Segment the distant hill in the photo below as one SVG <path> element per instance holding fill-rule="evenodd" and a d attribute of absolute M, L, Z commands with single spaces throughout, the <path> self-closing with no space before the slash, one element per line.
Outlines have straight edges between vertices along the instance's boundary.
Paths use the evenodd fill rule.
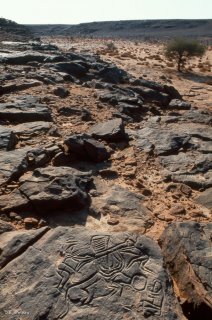
<path fill-rule="evenodd" d="M 7 19 L 1 18 L 0 19 L 0 41 L 22 41 L 30 39 L 33 36 L 28 28 L 28 27 L 19 24 L 13 21 Z"/>
<path fill-rule="evenodd" d="M 106 38 L 145 39 L 168 39 L 174 36 L 184 36 L 208 39 L 212 39 L 212 20 L 134 20 L 130 21 L 120 21 L 102 22 L 84 23 L 76 25 L 55 24 L 53 25 L 27 25 L 32 32 L 39 36 L 78 36 L 83 37 Z"/>

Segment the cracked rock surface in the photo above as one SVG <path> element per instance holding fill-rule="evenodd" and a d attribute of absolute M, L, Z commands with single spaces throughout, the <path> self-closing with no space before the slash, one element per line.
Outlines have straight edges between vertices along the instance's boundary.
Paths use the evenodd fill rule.
<path fill-rule="evenodd" d="M 92 49 L 103 44 L 96 42 L 86 52 L 80 41 L 77 48 L 68 47 L 69 42 L 57 40 L 53 43 L 32 42 L 0 45 L 0 265 L 1 269 L 0 276 L 0 318 L 4 320 L 49 320 L 150 319 L 185 320 L 190 311 L 185 313 L 185 304 L 211 307 L 211 189 L 212 185 L 211 130 L 211 112 L 204 101 L 204 108 L 195 103 L 173 83 L 175 79 L 159 78 L 149 79 L 138 72 L 143 60 L 135 61 L 124 52 L 118 57 L 114 54 Z"/>

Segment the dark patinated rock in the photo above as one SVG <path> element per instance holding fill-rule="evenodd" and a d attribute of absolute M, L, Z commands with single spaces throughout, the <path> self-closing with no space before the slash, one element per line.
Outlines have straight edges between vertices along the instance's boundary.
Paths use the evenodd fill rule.
<path fill-rule="evenodd" d="M 59 98 L 64 98 L 68 97 L 70 93 L 68 89 L 65 88 L 60 86 L 60 87 L 55 88 L 53 92 L 55 95 L 61 97 Z"/>
<path fill-rule="evenodd" d="M 14 150 L 9 152 L 5 151 L 0 151 L 0 186 L 13 180 L 16 180 L 24 173 L 29 169 L 33 169 L 40 166 L 44 165 L 50 161 L 55 154 L 58 149 L 54 150 L 56 151 L 46 148 L 38 147 L 37 148 L 29 147 L 25 147 L 23 148 Z"/>
<path fill-rule="evenodd" d="M 160 242 L 165 262 L 180 292 L 181 297 L 185 299 L 189 302 L 195 305 L 205 304 L 212 309 L 212 291 L 211 268 L 212 264 L 211 247 L 212 223 L 183 222 L 181 223 L 174 223 L 168 226 L 163 233 L 160 239 Z"/>
<path fill-rule="evenodd" d="M 185 183 L 192 188 L 197 189 L 208 188 L 212 186 L 212 155 L 202 155 L 197 153 L 193 153 L 193 156 L 185 153 L 181 152 L 179 154 L 175 155 L 161 156 L 160 160 L 162 164 L 166 170 L 165 175 L 168 176 L 175 182 Z"/>
<path fill-rule="evenodd" d="M 68 152 L 84 160 L 91 160 L 97 162 L 101 162 L 106 160 L 109 158 L 109 154 L 106 149 L 103 143 L 101 143 L 93 139 L 88 135 L 84 134 L 77 134 L 79 135 L 74 135 L 67 138 L 64 142 L 65 146 L 68 148 Z"/>
<path fill-rule="evenodd" d="M 143 129 L 137 131 L 136 135 L 137 137 L 137 141 L 136 145 L 141 149 L 147 152 L 154 149 L 154 153 L 158 155 L 168 154 L 170 153 L 174 153 L 182 148 L 187 147 L 189 147 L 189 144 L 190 136 L 183 133 L 171 132 L 171 130 L 165 130 L 162 128 L 153 128 L 145 126 Z"/>
<path fill-rule="evenodd" d="M 98 76 L 106 82 L 117 84 L 122 83 L 126 81 L 128 77 L 126 72 L 124 70 L 117 68 L 119 67 L 113 66 L 106 66 L 108 67 L 104 67 L 99 73 Z"/>
<path fill-rule="evenodd" d="M 17 137 L 16 136 L 11 128 L 6 128 L 8 127 L 2 126 L 0 124 L 0 149 L 9 150 L 7 151 L 14 149 L 15 146 L 18 141 Z"/>
<path fill-rule="evenodd" d="M 35 52 L 25 51 L 27 52 L 22 52 L 9 54 L 5 55 L 2 57 L 0 57 L 1 62 L 6 64 L 23 65 L 27 64 L 29 62 L 36 62 L 53 61 L 61 61 L 61 59 L 64 60 L 64 58 L 60 56 L 54 56 L 46 54 Z"/>
<path fill-rule="evenodd" d="M 28 247 L 34 243 L 40 238 L 41 238 L 44 233 L 48 231 L 48 227 L 44 227 L 38 230 L 28 232 L 26 231 L 16 231 L 4 233 L 4 234 L 0 236 L 0 270 L 12 260 L 24 252 Z"/>
<path fill-rule="evenodd" d="M 141 86 L 137 87 L 129 88 L 130 89 L 141 96 L 141 98 L 143 98 L 145 102 L 154 102 L 160 106 L 167 106 L 169 103 L 171 99 L 170 99 L 169 95 L 163 92 L 161 92 L 148 88 Z"/>
<path fill-rule="evenodd" d="M 108 320 L 115 319 L 120 320 L 125 319 L 158 319 L 171 320 L 184 319 L 177 301 L 174 296 L 171 281 L 163 266 L 163 260 L 158 244 L 146 237 L 128 233 L 106 234 L 86 230 L 82 228 L 69 228 L 59 227 L 47 232 L 43 230 L 44 235 L 35 240 L 32 230 L 27 232 L 29 239 L 34 237 L 34 241 L 29 240 L 25 249 L 16 253 L 15 257 L 3 268 L 0 276 L 1 284 L 1 320 L 14 320 L 13 311 L 29 316 L 31 320 L 42 319 L 51 320 L 55 319 L 74 320 L 84 319 L 95 320 L 104 319 Z M 13 250 L 13 243 L 9 242 L 9 247 Z M 9 251 L 7 245 L 5 250 Z"/>
<path fill-rule="evenodd" d="M 173 99 L 173 101 L 172 99 L 168 106 L 169 109 L 174 109 L 185 110 L 189 110 L 191 108 L 191 104 L 187 102 L 177 99 Z"/>
<path fill-rule="evenodd" d="M 212 187 L 208 189 L 203 192 L 196 198 L 196 202 L 210 209 L 212 209 Z"/>
<path fill-rule="evenodd" d="M 51 111 L 50 110 L 47 106 L 48 105 L 42 104 L 40 103 L 38 98 L 33 96 L 25 95 L 27 96 L 22 96 L 18 98 L 13 102 L 3 103 L 0 104 L 0 120 L 14 122 L 19 123 L 35 121 L 52 121 Z"/>
<path fill-rule="evenodd" d="M 36 121 L 32 122 L 27 122 L 23 124 L 19 124 L 15 126 L 12 127 L 13 132 L 19 137 L 21 137 L 22 140 L 29 139 L 37 135 L 46 133 L 50 131 L 53 127 L 53 123 L 52 122 L 40 121 Z"/>
<path fill-rule="evenodd" d="M 0 221 L 0 234 L 2 234 L 6 232 L 13 231 L 14 229 L 14 227 L 9 223 L 5 221 L 1 220 Z"/>
<path fill-rule="evenodd" d="M 103 143 L 101 143 L 93 139 L 87 139 L 85 140 L 84 141 L 84 147 L 90 159 L 91 159 L 96 162 L 100 162 L 104 161 L 108 159 L 110 155 L 108 151 L 106 149 Z"/>
<path fill-rule="evenodd" d="M 74 107 L 68 106 L 63 106 L 65 107 L 61 107 L 58 111 L 60 115 L 67 116 L 67 117 L 75 115 L 81 115 L 82 111 L 79 109 Z"/>
<path fill-rule="evenodd" d="M 94 138 L 101 139 L 105 141 L 116 142 L 126 139 L 127 136 L 126 135 L 123 122 L 122 119 L 113 119 L 115 120 L 110 120 L 106 122 L 102 123 L 100 123 L 91 128 L 89 132 Z"/>
<path fill-rule="evenodd" d="M 89 204 L 89 198 L 87 193 L 89 188 L 89 184 L 91 181 L 91 173 L 85 172 L 81 172 L 75 169 L 68 167 L 49 167 L 37 169 L 30 175 L 24 176 L 20 179 L 20 185 L 19 190 L 16 190 L 8 195 L 0 197 L 1 207 L 1 211 L 22 210 L 27 211 L 25 210 L 35 211 L 40 214 L 48 213 L 58 209 L 66 209 L 72 212 L 72 211 L 77 210 L 86 206 Z"/>
<path fill-rule="evenodd" d="M 62 72 L 65 72 L 71 75 L 76 76 L 78 77 L 83 76 L 87 73 L 88 69 L 83 65 L 81 63 L 73 62 L 60 62 L 56 64 L 54 64 L 54 68 Z"/>

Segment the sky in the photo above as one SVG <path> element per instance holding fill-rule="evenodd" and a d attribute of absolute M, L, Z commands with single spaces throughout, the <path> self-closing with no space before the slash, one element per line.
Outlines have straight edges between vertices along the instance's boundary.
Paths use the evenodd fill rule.
<path fill-rule="evenodd" d="M 75 24 L 85 22 L 101 21 L 124 20 L 151 19 L 212 19 L 212 0 L 0 0 L 0 16 L 23 24 Z"/>

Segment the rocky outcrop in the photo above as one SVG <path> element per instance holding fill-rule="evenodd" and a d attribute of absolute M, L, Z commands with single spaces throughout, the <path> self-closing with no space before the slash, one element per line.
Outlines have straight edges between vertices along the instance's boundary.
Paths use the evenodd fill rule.
<path fill-rule="evenodd" d="M 199 303 L 197 316 L 208 320 L 201 308 L 211 308 L 210 257 L 209 250 L 211 225 L 205 223 L 210 219 L 212 175 L 210 112 L 206 110 L 199 110 L 185 101 L 174 87 L 131 76 L 121 69 L 93 54 L 78 53 L 37 42 L 15 45 L 11 43 L 8 50 L 1 53 L 0 76 L 0 232 L 0 265 L 2 269 L 0 278 L 3 289 L 0 294 L 0 317 L 6 320 L 19 318 L 36 320 L 75 319 L 152 319 L 165 319 L 169 320 L 184 319 L 176 298 L 177 294 L 185 315 L 193 320 L 190 310 L 184 310 Z M 156 242 L 143 235 L 145 234 L 157 240 L 165 227 L 161 240 L 162 254 Z M 175 293 L 168 271 L 174 279 Z M 18 92 L 25 89 L 27 94 Z"/>

